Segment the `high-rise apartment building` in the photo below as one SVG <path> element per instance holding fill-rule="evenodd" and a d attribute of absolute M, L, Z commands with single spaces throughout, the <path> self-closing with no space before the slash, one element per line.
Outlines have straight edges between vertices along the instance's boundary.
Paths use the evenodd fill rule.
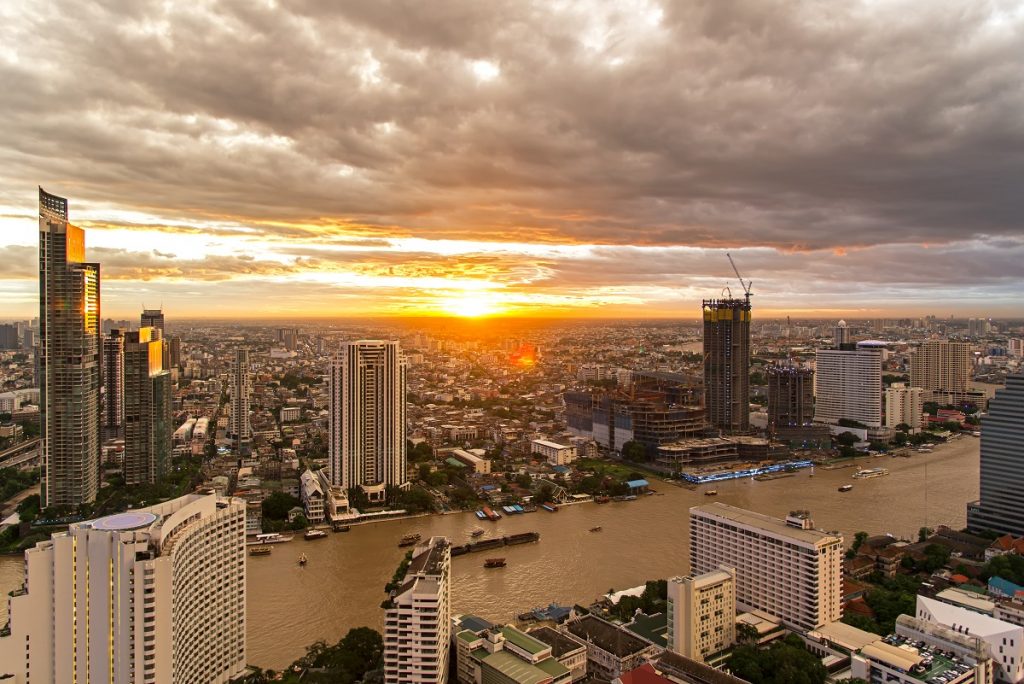
<path fill-rule="evenodd" d="M 398 587 L 391 592 L 385 604 L 384 637 L 384 667 L 386 684 L 443 684 L 448 681 L 451 620 L 450 609 L 450 577 L 451 547 L 447 537 L 432 537 L 413 550 L 411 560 Z"/>
<path fill-rule="evenodd" d="M 721 299 L 704 300 L 702 305 L 704 324 L 703 332 L 705 405 L 709 425 L 725 432 L 746 432 L 749 428 L 749 385 L 751 305 L 749 299 L 725 298 Z"/>
<path fill-rule="evenodd" d="M 140 327 L 150 327 L 158 329 L 163 333 L 165 320 L 162 309 L 144 309 L 140 317 Z"/>
<path fill-rule="evenodd" d="M 163 343 L 156 328 L 144 327 L 124 334 L 123 368 L 124 414 L 124 478 L 128 485 L 154 483 L 167 472 L 171 462 L 172 412 L 172 397 L 171 374 L 163 365 L 164 354 Z"/>
<path fill-rule="evenodd" d="M 18 348 L 20 343 L 18 327 L 12 324 L 0 324 L 0 350 L 13 350 Z"/>
<path fill-rule="evenodd" d="M 1024 357 L 1024 339 L 1018 338 L 1012 338 L 1008 340 L 1008 352 L 1009 356 L 1016 358 Z"/>
<path fill-rule="evenodd" d="M 120 329 L 112 329 L 108 335 L 104 336 L 102 343 L 103 359 L 103 382 L 104 390 L 102 402 L 102 427 L 103 437 L 109 439 L 123 436 L 124 418 L 124 337 Z"/>
<path fill-rule="evenodd" d="M 200 684 L 226 682 L 244 672 L 246 656 L 245 501 L 212 495 L 190 494 L 161 504 L 73 525 L 25 552 L 25 579 L 22 588 L 11 594 L 9 632 L 0 636 L 0 675 L 13 675 L 12 684 L 44 682 L 75 682 L 79 684 L 180 683 Z"/>
<path fill-rule="evenodd" d="M 816 368 L 815 383 L 816 395 L 814 421 L 836 424 L 842 419 L 852 420 L 871 427 L 881 427 L 882 371 L 882 354 L 879 349 L 871 347 L 860 347 L 856 349 L 819 349 L 816 353 Z"/>
<path fill-rule="evenodd" d="M 847 324 L 845 320 L 840 320 L 834 329 L 834 333 L 833 335 L 835 348 L 839 349 L 846 345 L 852 344 L 852 332 Z"/>
<path fill-rule="evenodd" d="M 913 431 L 919 430 L 923 424 L 923 400 L 924 390 L 919 387 L 911 387 L 903 383 L 893 383 L 885 392 L 885 426 L 894 428 L 902 424 L 907 425 Z"/>
<path fill-rule="evenodd" d="M 998 389 L 989 404 L 989 412 L 982 419 L 980 445 L 980 500 L 968 505 L 968 527 L 975 531 L 989 530 L 1005 534 L 1024 535 L 1024 508 L 1021 504 L 1021 496 L 1024 491 L 1024 457 L 1021 446 L 1024 442 L 1024 374 L 1007 375 L 1005 387 Z"/>
<path fill-rule="evenodd" d="M 768 383 L 768 429 L 774 432 L 778 427 L 803 426 L 812 423 L 814 416 L 814 371 L 794 366 L 772 365 L 765 369 Z"/>
<path fill-rule="evenodd" d="M 347 490 L 358 486 L 382 490 L 385 486 L 406 486 L 406 363 L 398 341 L 364 340 L 346 343 L 332 357 L 329 381 L 329 449 L 331 482 Z"/>
<path fill-rule="evenodd" d="M 691 576 L 669 578 L 668 583 L 667 608 L 668 622 L 667 643 L 670 650 L 689 658 L 701 661 L 730 647 L 736 641 L 736 616 L 735 571 L 731 568 L 724 567 L 695 577 Z"/>
<path fill-rule="evenodd" d="M 40 386 L 40 415 L 43 437 L 42 499 L 45 506 L 75 506 L 95 500 L 99 485 L 101 349 L 100 332 L 100 264 L 85 262 L 84 230 L 68 222 L 68 200 L 48 193 L 39 188 L 39 249 L 40 343 L 38 358 Z"/>
<path fill-rule="evenodd" d="M 228 425 L 228 436 L 233 442 L 236 451 L 240 454 L 248 455 L 251 445 L 250 398 L 252 386 L 250 370 L 249 349 L 244 347 L 240 347 L 235 350 L 235 357 L 232 363 L 230 381 L 230 405 Z"/>
<path fill-rule="evenodd" d="M 963 342 L 953 342 L 946 340 L 929 340 L 922 343 L 910 358 L 910 385 L 925 390 L 925 401 L 955 402 L 965 398 L 970 386 L 972 363 L 971 344 Z"/>
<path fill-rule="evenodd" d="M 786 625 L 805 631 L 839 620 L 842 616 L 842 563 L 844 550 L 842 536 L 815 530 L 806 511 L 793 511 L 784 521 L 717 502 L 690 508 L 691 576 L 715 571 L 723 566 L 735 569 L 736 605 L 740 610 L 762 610 L 781 619 Z"/>

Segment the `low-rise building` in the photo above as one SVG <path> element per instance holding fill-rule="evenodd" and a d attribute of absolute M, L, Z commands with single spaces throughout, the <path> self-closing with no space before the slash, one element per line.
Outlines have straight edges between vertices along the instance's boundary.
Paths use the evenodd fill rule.
<path fill-rule="evenodd" d="M 939 625 L 954 631 L 982 639 L 987 645 L 991 656 L 995 664 L 995 678 L 1002 682 L 1018 683 L 1024 680 L 1024 628 L 972 610 L 918 594 L 916 610 L 918 619 Z"/>
<path fill-rule="evenodd" d="M 546 459 L 550 465 L 567 465 L 576 459 L 576 447 L 564 445 L 546 440 L 538 439 L 531 442 L 531 453 L 539 455 Z"/>
<path fill-rule="evenodd" d="M 661 651 L 658 647 L 594 615 L 586 615 L 566 622 L 559 628 L 587 643 L 587 668 L 589 674 L 609 681 L 636 668 Z"/>
<path fill-rule="evenodd" d="M 587 676 L 587 650 L 586 643 L 571 635 L 546 626 L 542 626 L 527 631 L 530 636 L 550 646 L 553 657 L 571 672 L 572 682 L 579 682 Z"/>
<path fill-rule="evenodd" d="M 452 457 L 461 463 L 472 468 L 475 474 L 491 474 L 491 461 L 463 449 L 454 449 L 451 453 Z"/>
<path fill-rule="evenodd" d="M 318 477 L 311 471 L 307 469 L 300 477 L 301 485 L 301 499 L 306 519 L 311 523 L 321 523 L 324 519 L 325 503 L 326 497 Z"/>

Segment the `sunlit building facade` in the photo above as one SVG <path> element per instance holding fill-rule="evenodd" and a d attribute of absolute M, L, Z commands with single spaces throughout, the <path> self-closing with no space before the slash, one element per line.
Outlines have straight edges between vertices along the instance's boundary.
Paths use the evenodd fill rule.
<path fill-rule="evenodd" d="M 156 328 L 144 327 L 124 334 L 123 370 L 124 412 L 124 437 L 125 441 L 123 470 L 126 483 L 130 485 L 153 483 L 165 474 L 170 465 L 172 433 L 172 392 L 171 373 L 163 367 L 164 345 Z"/>
<path fill-rule="evenodd" d="M 749 398 L 750 341 L 751 304 L 749 299 L 724 298 L 703 301 L 703 334 L 705 405 L 708 424 L 712 427 L 724 432 L 746 432 L 749 428 Z"/>

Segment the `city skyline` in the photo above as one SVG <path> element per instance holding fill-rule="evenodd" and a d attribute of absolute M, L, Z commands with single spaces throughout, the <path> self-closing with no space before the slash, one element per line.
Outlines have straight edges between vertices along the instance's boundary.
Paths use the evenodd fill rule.
<path fill-rule="evenodd" d="M 323 13 L 309 5 L 101 7 L 88 3 L 5 6 L 0 24 L 0 74 L 15 94 L 0 113 L 0 207 L 3 315 L 29 317 L 36 299 L 33 220 L 35 185 L 74 199 L 78 224 L 90 231 L 89 259 L 104 263 L 105 314 L 125 318 L 151 302 L 192 317 L 492 315 L 697 318 L 700 299 L 739 289 L 724 253 L 730 249 L 744 277 L 754 282 L 755 316 L 1013 316 L 1021 313 L 1016 297 L 1024 281 L 1024 242 L 1019 231 L 1020 201 L 1013 184 L 1024 169 L 1018 120 L 1023 19 L 1010 3 L 975 4 L 964 0 L 905 11 L 898 5 L 743 4 L 729 7 L 663 4 L 478 7 L 457 2 L 401 10 L 402 22 L 389 21 L 396 9 L 357 3 Z M 64 33 L 36 30 L 59 19 Z"/>

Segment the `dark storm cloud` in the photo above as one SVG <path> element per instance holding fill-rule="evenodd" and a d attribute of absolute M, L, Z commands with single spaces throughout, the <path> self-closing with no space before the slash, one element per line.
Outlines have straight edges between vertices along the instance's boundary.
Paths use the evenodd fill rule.
<path fill-rule="evenodd" d="M 37 181 L 80 199 L 167 215 L 247 222 L 268 234 L 307 240 L 317 231 L 285 224 L 327 218 L 366 235 L 405 231 L 418 236 L 629 244 L 758 245 L 794 250 L 894 243 L 938 243 L 1021 234 L 1024 166 L 1024 20 L 1015 3 L 990 1 L 832 3 L 755 0 L 662 3 L 434 2 L 223 2 L 208 8 L 194 3 L 65 1 L 10 6 L 0 27 L 0 74 L 5 100 L 0 112 L 0 202 L 25 206 Z"/>

